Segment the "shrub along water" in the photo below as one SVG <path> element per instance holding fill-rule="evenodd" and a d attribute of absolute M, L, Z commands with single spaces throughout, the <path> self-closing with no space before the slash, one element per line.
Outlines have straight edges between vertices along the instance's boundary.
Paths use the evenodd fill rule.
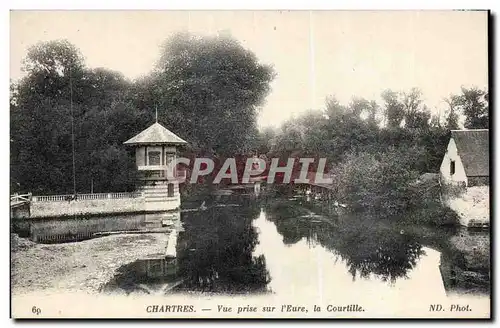
<path fill-rule="evenodd" d="M 359 212 L 367 212 L 377 217 L 392 217 L 417 223 L 439 225 L 453 225 L 459 223 L 453 212 L 441 205 L 439 195 L 439 183 L 435 180 L 423 182 L 418 179 L 420 175 L 417 169 L 418 159 L 422 157 L 424 149 L 417 147 L 406 148 L 400 147 L 390 147 L 386 151 L 373 153 L 363 152 L 356 154 L 350 153 L 345 158 L 334 170 L 334 184 L 337 188 L 336 193 L 338 200 L 347 203 L 353 210 Z"/>

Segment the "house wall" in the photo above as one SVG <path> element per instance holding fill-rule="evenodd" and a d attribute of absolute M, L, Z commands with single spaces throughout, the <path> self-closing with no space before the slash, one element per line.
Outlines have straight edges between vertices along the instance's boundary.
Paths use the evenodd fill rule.
<path fill-rule="evenodd" d="M 179 190 L 179 185 L 177 181 L 172 181 L 168 182 L 164 181 L 155 181 L 157 182 L 145 184 L 141 189 L 144 194 L 145 198 L 145 210 L 148 211 L 170 210 L 179 209 L 181 202 Z M 174 184 L 173 194 L 173 198 L 168 196 L 168 184 Z"/>
<path fill-rule="evenodd" d="M 145 160 L 145 147 L 137 147 L 136 150 L 136 165 L 139 166 L 144 166 L 146 165 Z"/>
<path fill-rule="evenodd" d="M 162 165 L 166 165 L 167 156 L 172 156 L 175 160 L 176 147 L 168 146 L 140 146 L 136 148 L 136 166 L 145 166 L 149 165 L 148 160 L 150 159 L 146 156 L 146 152 L 151 152 L 155 151 L 160 152 L 162 157 L 161 161 Z"/>
<path fill-rule="evenodd" d="M 464 169 L 463 164 L 457 150 L 456 144 L 453 138 L 451 138 L 449 143 L 440 168 L 441 177 L 443 182 L 449 184 L 458 185 L 461 183 L 465 183 L 465 187 L 469 183 Z M 452 176 L 450 170 L 450 165 L 451 161 L 455 161 L 455 172 Z"/>

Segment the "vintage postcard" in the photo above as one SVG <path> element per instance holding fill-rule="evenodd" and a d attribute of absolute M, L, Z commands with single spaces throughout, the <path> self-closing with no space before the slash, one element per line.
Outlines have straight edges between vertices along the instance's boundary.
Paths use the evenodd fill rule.
<path fill-rule="evenodd" d="M 10 13 L 10 189 L 11 317 L 18 318 L 484 318 L 491 318 L 489 89 L 488 72 L 489 11 L 14 11 Z"/>

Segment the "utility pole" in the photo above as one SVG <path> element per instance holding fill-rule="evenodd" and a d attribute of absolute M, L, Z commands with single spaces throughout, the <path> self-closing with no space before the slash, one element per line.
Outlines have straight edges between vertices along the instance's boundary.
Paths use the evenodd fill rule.
<path fill-rule="evenodd" d="M 69 68 L 70 90 L 70 103 L 71 119 L 71 123 L 72 145 L 72 156 L 73 178 L 73 195 L 76 195 L 76 175 L 75 154 L 75 146 L 74 127 L 74 123 L 73 102 L 73 93 L 72 82 L 71 67 Z"/>

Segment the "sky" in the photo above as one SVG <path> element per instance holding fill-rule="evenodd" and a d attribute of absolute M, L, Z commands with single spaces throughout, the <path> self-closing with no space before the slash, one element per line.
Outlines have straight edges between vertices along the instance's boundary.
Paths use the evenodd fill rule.
<path fill-rule="evenodd" d="M 160 54 L 160 45 L 175 32 L 184 31 L 207 35 L 223 31 L 231 33 L 246 48 L 254 52 L 262 63 L 273 65 L 277 75 L 258 119 L 259 127 L 277 126 L 287 119 L 307 110 L 324 108 L 326 97 L 333 95 L 342 103 L 347 104 L 354 95 L 381 102 L 380 93 L 387 88 L 403 92 L 415 86 L 422 90 L 425 102 L 434 113 L 443 115 L 446 108 L 443 98 L 460 91 L 461 86 L 475 86 L 486 89 L 488 82 L 488 57 L 487 12 L 469 11 L 212 11 L 12 11 L 10 25 L 10 76 L 14 81 L 23 75 L 21 68 L 28 47 L 40 41 L 67 39 L 81 50 L 88 67 L 104 67 L 121 72 L 131 80 L 151 71 Z"/>

